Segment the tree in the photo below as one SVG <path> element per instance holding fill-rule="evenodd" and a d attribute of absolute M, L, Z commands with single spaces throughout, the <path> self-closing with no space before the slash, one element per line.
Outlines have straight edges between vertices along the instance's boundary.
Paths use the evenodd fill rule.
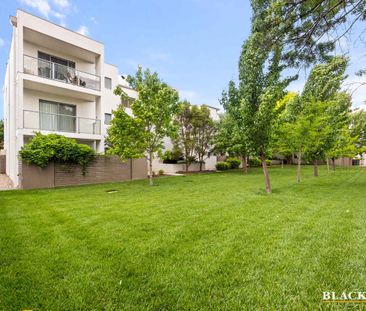
<path fill-rule="evenodd" d="M 0 120 L 0 149 L 3 148 L 4 144 L 4 124 L 3 120 Z"/>
<path fill-rule="evenodd" d="M 180 103 L 179 110 L 174 120 L 174 123 L 178 129 L 176 137 L 173 138 L 174 144 L 177 147 L 182 151 L 184 157 L 185 163 L 185 168 L 187 172 L 190 165 L 195 159 L 194 153 L 195 151 L 196 137 L 195 128 L 193 123 L 194 113 L 191 105 L 188 101 L 184 101 Z"/>
<path fill-rule="evenodd" d="M 299 102 L 300 96 L 294 93 L 288 93 L 282 101 L 285 106 L 279 117 L 276 132 L 276 141 L 275 143 L 277 151 L 282 154 L 297 154 L 297 181 L 301 182 L 301 164 L 305 147 L 308 142 L 308 137 L 307 135 L 311 126 L 311 120 L 309 120 L 307 115 L 302 113 Z"/>
<path fill-rule="evenodd" d="M 228 112 L 220 116 L 220 120 L 217 124 L 217 128 L 215 137 L 214 142 L 214 147 L 215 151 L 221 154 L 230 154 L 228 155 L 242 158 L 243 171 L 247 174 L 247 160 L 248 152 L 245 139 L 243 142 L 243 136 L 237 124 L 233 118 Z"/>
<path fill-rule="evenodd" d="M 337 139 L 339 132 L 346 126 L 351 103 L 347 94 L 343 93 L 338 93 L 345 78 L 345 72 L 348 62 L 348 58 L 341 56 L 331 58 L 327 63 L 316 65 L 312 70 L 307 80 L 300 99 L 301 107 L 302 112 L 310 122 L 311 127 L 308 130 L 308 143 L 306 147 L 306 157 L 313 162 L 314 168 L 314 176 L 318 176 L 318 167 L 317 169 L 318 160 L 325 159 L 329 150 L 331 150 Z"/>
<path fill-rule="evenodd" d="M 351 115 L 351 132 L 353 137 L 355 137 L 355 145 L 357 152 L 361 157 L 364 152 L 366 152 L 366 111 L 362 110 L 355 110 Z"/>
<path fill-rule="evenodd" d="M 241 113 L 241 100 L 239 91 L 233 81 L 229 81 L 228 91 L 223 91 L 221 100 L 220 101 L 221 105 L 225 108 L 226 113 L 220 120 L 217 139 L 216 140 L 216 148 L 221 149 L 231 155 L 242 157 L 242 164 L 244 172 L 247 173 L 247 158 L 249 155 L 249 150 L 246 125 Z"/>
<path fill-rule="evenodd" d="M 293 78 L 281 80 L 281 72 L 283 68 L 281 62 L 282 49 L 277 46 L 272 46 L 267 44 L 266 35 L 266 21 L 263 20 L 262 9 L 252 5 L 253 9 L 252 28 L 252 32 L 248 40 L 244 43 L 239 63 L 240 96 L 241 98 L 241 116 L 246 128 L 249 148 L 253 154 L 261 159 L 265 182 L 266 192 L 271 194 L 271 188 L 266 159 L 270 153 L 270 149 L 273 138 L 273 134 L 277 116 L 275 107 L 277 102 L 285 95 L 285 89 Z"/>
<path fill-rule="evenodd" d="M 216 125 L 214 121 L 210 115 L 210 110 L 207 106 L 203 105 L 201 107 L 195 106 L 192 107 L 193 120 L 193 124 L 195 135 L 195 146 L 194 150 L 199 162 L 200 166 L 200 171 L 202 171 L 202 165 L 209 155 L 211 150 L 214 137 L 216 130 Z"/>
<path fill-rule="evenodd" d="M 335 49 L 335 43 L 349 32 L 358 20 L 366 20 L 366 2 L 362 0 L 333 1 L 333 0 L 267 0 L 252 0 L 252 5 L 256 11 L 260 12 L 263 28 L 266 29 L 266 45 L 277 45 L 282 47 L 284 51 L 282 57 L 287 66 L 299 67 L 301 65 L 307 65 L 318 61 L 322 62 L 327 61 L 330 52 Z"/>
<path fill-rule="evenodd" d="M 149 163 L 149 179 L 150 185 L 153 185 L 153 177 L 152 162 L 156 153 L 162 151 L 163 147 L 163 138 L 167 136 L 172 136 L 176 130 L 173 124 L 172 118 L 177 112 L 179 107 L 178 98 L 178 94 L 176 91 L 160 80 L 157 73 L 151 73 L 149 69 L 143 72 L 140 66 L 134 77 L 129 76 L 128 80 L 130 84 L 138 93 L 138 99 L 131 104 L 132 116 L 130 116 L 126 113 L 125 108 L 121 105 L 113 112 L 113 116 L 108 133 L 107 142 L 109 146 L 108 153 L 118 155 L 124 159 L 135 158 L 146 156 Z M 125 99 L 126 95 L 119 86 L 114 91 L 115 94 L 121 96 L 121 99 Z"/>
<path fill-rule="evenodd" d="M 352 104 L 350 95 L 345 92 L 340 92 L 335 94 L 334 99 L 331 101 L 330 106 L 327 112 L 329 116 L 328 123 L 331 129 L 327 140 L 329 149 L 326 152 L 326 158 L 332 160 L 332 167 L 335 171 L 335 159 L 341 157 L 353 157 L 357 153 L 355 144 L 356 138 L 352 136 L 350 128 L 351 120 L 351 108 Z"/>

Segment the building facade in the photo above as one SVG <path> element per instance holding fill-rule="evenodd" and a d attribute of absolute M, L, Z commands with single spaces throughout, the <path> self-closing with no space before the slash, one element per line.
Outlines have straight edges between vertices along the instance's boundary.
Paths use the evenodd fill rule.
<path fill-rule="evenodd" d="M 56 133 L 75 139 L 79 142 L 90 146 L 99 153 L 104 152 L 108 124 L 112 116 L 112 111 L 121 103 L 121 99 L 112 93 L 115 87 L 119 84 L 131 99 L 136 99 L 139 95 L 128 84 L 116 66 L 105 63 L 104 45 L 99 42 L 21 10 L 17 10 L 16 16 L 12 16 L 10 20 L 13 30 L 11 48 L 3 86 L 4 102 L 4 128 L 5 132 L 4 147 L 6 155 L 6 173 L 12 181 L 15 187 L 19 186 L 21 170 L 18 155 L 19 150 L 38 132 L 45 134 Z M 212 109 L 213 118 L 218 119 L 217 109 Z M 170 142 L 167 138 L 167 149 Z M 159 159 L 156 163 L 158 169 Z M 129 106 L 127 102 L 122 104 Z"/>
<path fill-rule="evenodd" d="M 13 29 L 12 40 L 3 88 L 4 98 L 4 122 L 5 136 L 4 147 L 6 154 L 6 172 L 15 186 L 19 185 L 20 166 L 18 157 L 18 153 L 22 146 L 38 131 L 44 134 L 57 133 L 75 139 L 92 147 L 98 152 L 103 152 L 106 133 L 113 109 L 120 104 L 120 98 L 113 94 L 113 90 L 119 83 L 131 98 L 137 98 L 137 92 L 131 89 L 119 74 L 117 67 L 104 62 L 104 44 L 60 26 L 20 10 L 18 10 L 16 16 L 11 17 L 11 22 Z"/>

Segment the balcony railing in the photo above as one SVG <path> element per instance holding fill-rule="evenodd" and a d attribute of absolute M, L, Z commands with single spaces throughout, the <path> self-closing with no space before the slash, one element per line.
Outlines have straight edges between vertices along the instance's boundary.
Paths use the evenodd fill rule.
<path fill-rule="evenodd" d="M 99 91 L 100 89 L 100 76 L 84 72 L 71 67 L 65 66 L 60 64 L 26 55 L 24 55 L 24 73 L 62 82 Z"/>
<path fill-rule="evenodd" d="M 23 127 L 26 129 L 43 130 L 47 131 L 60 132 L 78 133 L 89 134 L 95 134 L 100 135 L 101 131 L 101 120 L 86 118 L 60 114 L 46 113 L 44 112 L 27 110 L 23 110 Z"/>

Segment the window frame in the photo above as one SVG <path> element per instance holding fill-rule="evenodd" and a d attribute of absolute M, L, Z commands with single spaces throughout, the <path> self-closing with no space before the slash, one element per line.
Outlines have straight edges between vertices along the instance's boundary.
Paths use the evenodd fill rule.
<path fill-rule="evenodd" d="M 104 124 L 106 125 L 110 125 L 112 118 L 112 113 L 104 113 Z M 109 116 L 109 120 L 107 123 L 107 119 L 106 116 Z"/>
<path fill-rule="evenodd" d="M 104 79 L 104 85 L 106 89 L 112 90 L 112 78 L 108 77 L 105 76 Z M 109 81 L 108 83 L 110 83 L 110 87 L 107 87 L 107 83 L 106 82 Z"/>

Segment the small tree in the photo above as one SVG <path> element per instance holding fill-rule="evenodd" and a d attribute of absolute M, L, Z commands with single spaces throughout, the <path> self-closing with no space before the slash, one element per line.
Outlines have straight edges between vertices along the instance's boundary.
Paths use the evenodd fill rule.
<path fill-rule="evenodd" d="M 263 32 L 256 29 L 262 29 L 264 21 L 261 18 L 260 12 L 256 12 L 255 18 L 253 18 L 252 24 L 253 32 L 249 38 L 244 44 L 239 63 L 239 69 L 241 105 L 241 115 L 242 121 L 246 128 L 246 135 L 248 139 L 248 144 L 252 153 L 260 158 L 264 175 L 266 192 L 270 193 L 272 192 L 266 160 L 270 153 L 273 142 L 274 132 L 277 122 L 277 116 L 276 103 L 284 97 L 285 93 L 285 89 L 293 78 L 281 80 L 281 75 L 282 67 L 280 63 L 282 52 L 280 45 L 266 47 L 266 38 Z"/>
<path fill-rule="evenodd" d="M 179 97 L 177 92 L 165 83 L 160 80 L 157 73 L 151 73 L 149 69 L 143 72 L 140 66 L 134 77 L 128 76 L 128 81 L 133 88 L 138 92 L 138 99 L 131 104 L 132 116 L 130 116 L 126 113 L 125 109 L 121 104 L 114 113 L 108 133 L 107 142 L 109 145 L 108 153 L 117 155 L 125 159 L 146 156 L 149 163 L 149 183 L 153 186 L 153 175 L 152 164 L 155 154 L 162 151 L 164 137 L 173 135 L 176 131 L 172 120 L 173 116 L 177 113 L 179 105 L 178 101 Z M 121 96 L 121 99 L 125 99 L 126 95 L 119 86 L 114 91 L 115 94 Z"/>
<path fill-rule="evenodd" d="M 182 152 L 184 156 L 185 162 L 185 168 L 187 172 L 190 165 L 194 160 L 194 154 L 196 141 L 194 124 L 193 123 L 194 114 L 193 114 L 191 105 L 188 101 L 184 101 L 180 103 L 179 111 L 176 116 L 174 122 L 178 129 L 176 137 L 173 138 L 175 146 L 179 148 Z"/>
<path fill-rule="evenodd" d="M 288 93 L 282 101 L 285 105 L 285 106 L 278 120 L 278 124 L 276 132 L 276 136 L 275 149 L 282 154 L 297 154 L 297 181 L 301 182 L 301 162 L 308 139 L 307 135 L 309 131 L 311 121 L 307 118 L 308 116 L 302 113 L 299 109 L 299 95 L 292 93 Z"/>
<path fill-rule="evenodd" d="M 203 105 L 202 107 L 194 106 L 192 108 L 193 120 L 193 124 L 195 135 L 195 139 L 196 141 L 194 150 L 199 162 L 200 166 L 200 171 L 202 171 L 202 165 L 209 155 L 210 150 L 212 149 L 212 145 L 214 137 L 216 130 L 216 125 L 210 115 L 210 111 L 208 107 Z"/>
<path fill-rule="evenodd" d="M 220 102 L 226 110 L 226 114 L 220 119 L 219 127 L 216 142 L 216 148 L 220 148 L 231 155 L 242 157 L 242 164 L 244 172 L 247 173 L 247 159 L 249 155 L 249 149 L 246 124 L 243 120 L 241 113 L 241 103 L 240 94 L 234 82 L 230 80 L 227 92 L 223 91 Z"/>
<path fill-rule="evenodd" d="M 339 92 L 342 83 L 346 77 L 345 72 L 348 62 L 348 58 L 341 56 L 330 58 L 327 63 L 318 65 L 313 68 L 308 78 L 301 96 L 301 101 L 303 113 L 308 115 L 308 119 L 311 120 L 311 127 L 309 130 L 309 143 L 307 147 L 307 158 L 312 161 L 314 166 L 314 176 L 318 176 L 318 160 L 327 158 L 327 152 L 332 149 L 336 141 L 339 133 L 347 123 L 351 103 L 347 94 Z"/>
<path fill-rule="evenodd" d="M 362 110 L 355 110 L 351 115 L 351 133 L 352 137 L 355 137 L 355 145 L 357 152 L 361 157 L 364 152 L 366 152 L 366 111 Z"/>

